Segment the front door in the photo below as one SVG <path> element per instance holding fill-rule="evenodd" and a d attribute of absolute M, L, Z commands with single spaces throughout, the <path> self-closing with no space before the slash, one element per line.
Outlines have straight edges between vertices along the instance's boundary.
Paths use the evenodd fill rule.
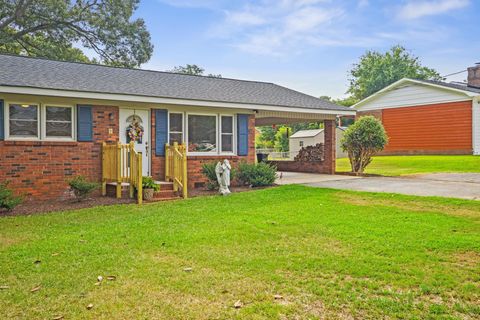
<path fill-rule="evenodd" d="M 149 131 L 150 127 L 149 114 L 149 110 L 124 109 L 120 109 L 119 119 L 120 123 L 119 130 L 120 130 L 119 137 L 121 143 L 127 144 L 134 140 L 135 150 L 142 153 L 142 170 L 144 176 L 150 176 L 150 140 L 149 142 L 150 135 Z"/>

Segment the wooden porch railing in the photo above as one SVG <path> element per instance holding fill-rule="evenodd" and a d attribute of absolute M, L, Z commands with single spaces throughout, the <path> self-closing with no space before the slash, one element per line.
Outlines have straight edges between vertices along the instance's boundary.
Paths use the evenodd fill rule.
<path fill-rule="evenodd" d="M 165 161 L 165 180 L 173 182 L 174 191 L 178 191 L 179 187 L 181 189 L 183 198 L 187 198 L 188 196 L 187 166 L 186 148 L 184 144 L 179 144 L 175 141 L 173 145 L 166 144 Z"/>
<path fill-rule="evenodd" d="M 122 144 L 118 143 L 114 144 L 108 144 L 104 142 L 102 146 L 102 194 L 106 196 L 106 187 L 107 183 L 114 182 L 116 183 L 116 197 L 121 199 L 122 183 L 129 183 L 130 198 L 134 198 L 134 189 L 137 189 L 137 200 L 140 205 L 142 201 L 142 154 L 137 152 L 134 148 L 134 143 L 126 144 Z"/>

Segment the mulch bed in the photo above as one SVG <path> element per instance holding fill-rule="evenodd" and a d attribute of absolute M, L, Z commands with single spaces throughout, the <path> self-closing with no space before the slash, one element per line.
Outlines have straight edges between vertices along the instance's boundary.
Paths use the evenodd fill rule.
<path fill-rule="evenodd" d="M 81 202 L 76 201 L 75 199 L 61 200 L 29 201 L 27 200 L 10 211 L 0 209 L 0 217 L 5 216 L 27 215 L 45 213 L 57 211 L 61 211 L 74 210 L 99 206 L 107 206 L 111 205 L 137 203 L 135 199 L 124 198 L 118 199 L 111 197 L 104 197 L 100 195 L 96 196 L 93 196 Z M 189 197 L 210 196 L 219 195 L 217 190 L 197 189 L 189 190 Z M 265 187 L 253 188 L 244 186 L 246 187 L 231 187 L 230 189 L 233 193 L 250 191 L 262 189 L 271 187 Z"/>
<path fill-rule="evenodd" d="M 81 202 L 79 202 L 73 199 L 63 200 L 34 201 L 29 201 L 27 200 L 10 211 L 0 210 L 0 216 L 30 215 L 31 214 L 46 213 L 56 211 L 60 211 L 73 210 L 98 206 L 104 206 L 122 204 L 135 203 L 135 199 L 117 199 L 113 197 L 93 196 Z"/>

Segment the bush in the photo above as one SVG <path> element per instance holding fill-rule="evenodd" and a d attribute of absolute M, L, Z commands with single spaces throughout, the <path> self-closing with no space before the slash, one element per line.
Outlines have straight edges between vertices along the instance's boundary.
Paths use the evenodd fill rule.
<path fill-rule="evenodd" d="M 388 138 L 381 122 L 373 116 L 366 116 L 362 117 L 346 129 L 341 140 L 341 146 L 343 150 L 347 152 L 353 173 L 363 173 L 365 168 L 371 163 L 373 155 L 383 150 L 385 146 L 388 142 Z"/>
<path fill-rule="evenodd" d="M 273 185 L 277 177 L 277 171 L 276 167 L 266 163 L 262 162 L 255 164 L 249 164 L 245 162 L 239 163 L 237 179 L 240 183 L 244 185 L 249 185 L 253 187 L 268 186 Z"/>
<path fill-rule="evenodd" d="M 218 162 L 209 162 L 211 163 L 206 163 L 202 164 L 202 166 L 201 173 L 206 177 L 208 181 L 206 186 L 208 190 L 218 190 L 219 188 L 217 177 L 215 171 L 216 166 Z M 236 174 L 236 170 L 232 167 L 231 171 L 230 172 L 230 179 L 232 182 L 235 178 Z"/>
<path fill-rule="evenodd" d="M 85 200 L 87 196 L 96 189 L 99 187 L 98 183 L 92 182 L 87 181 L 85 177 L 83 176 L 77 176 L 72 179 L 68 181 L 68 183 L 76 198 L 79 201 Z"/>
<path fill-rule="evenodd" d="M 8 182 L 0 183 L 0 208 L 10 211 L 23 201 L 23 198 L 19 196 L 15 196 L 12 191 L 8 186 L 9 182 L 7 181 Z"/>
<path fill-rule="evenodd" d="M 160 186 L 154 182 L 156 181 L 151 177 L 147 176 L 143 176 L 142 179 L 142 185 L 143 189 L 154 189 L 154 191 L 158 191 L 160 188 Z"/>

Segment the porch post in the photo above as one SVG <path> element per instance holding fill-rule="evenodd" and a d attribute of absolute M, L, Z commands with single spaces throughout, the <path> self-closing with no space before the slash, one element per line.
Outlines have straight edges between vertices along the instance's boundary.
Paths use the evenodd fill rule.
<path fill-rule="evenodd" d="M 324 160 L 326 171 L 326 173 L 330 174 L 334 174 L 336 169 L 336 131 L 335 133 L 336 127 L 335 120 L 324 120 Z"/>

